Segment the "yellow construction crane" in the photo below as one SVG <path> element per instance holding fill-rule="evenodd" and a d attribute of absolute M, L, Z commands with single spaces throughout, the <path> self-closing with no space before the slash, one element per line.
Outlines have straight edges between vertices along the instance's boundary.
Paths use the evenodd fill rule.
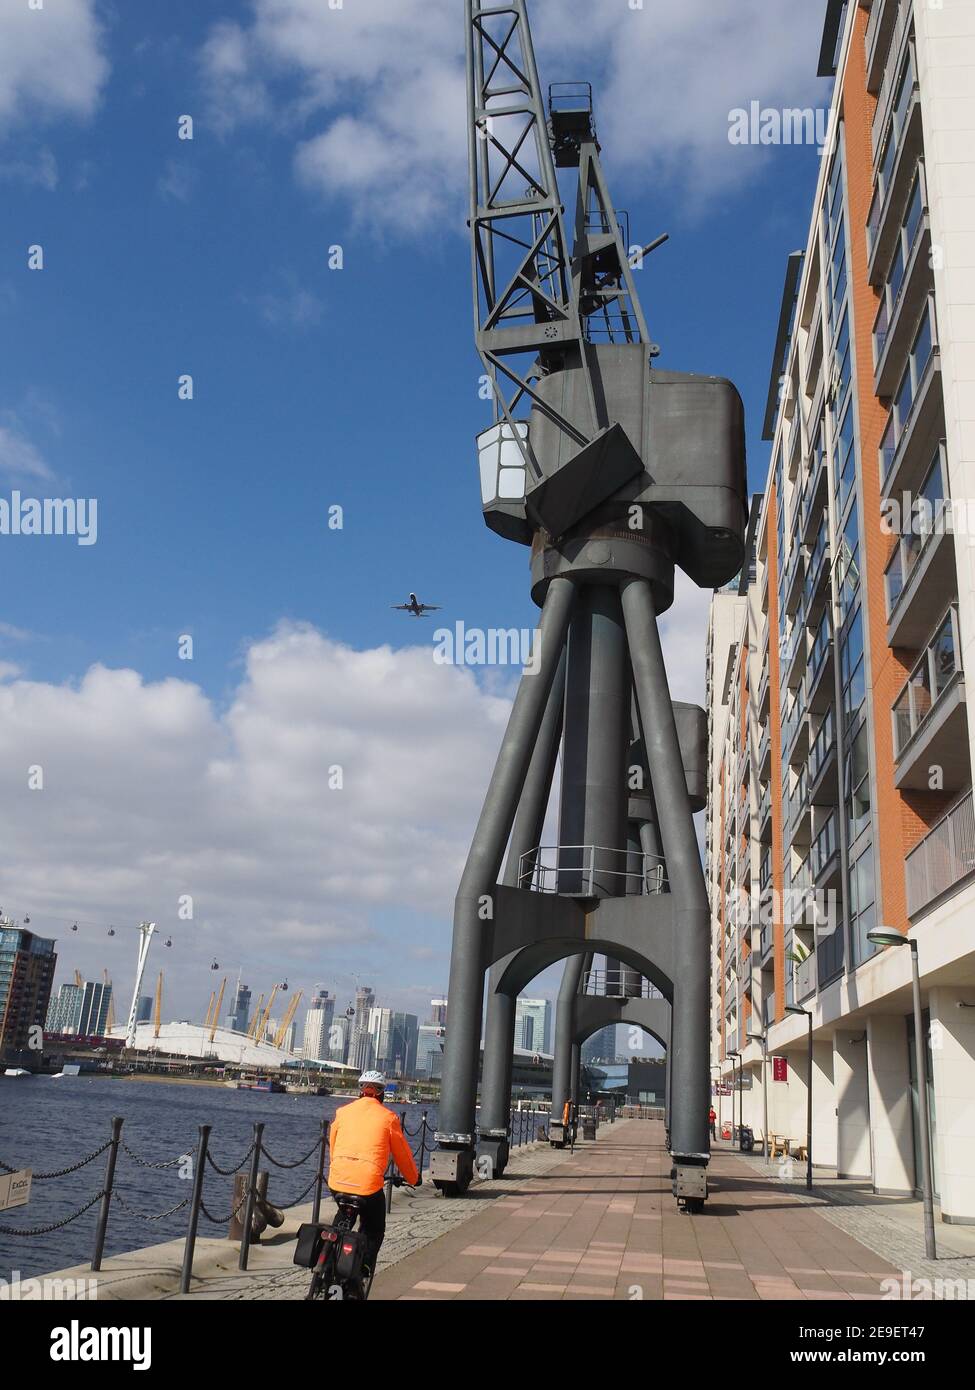
<path fill-rule="evenodd" d="M 154 1038 L 158 1040 L 160 1033 L 163 974 L 160 970 L 158 977 L 155 996 L 154 1015 Z"/>
<path fill-rule="evenodd" d="M 209 1041 L 213 1043 L 218 1023 L 226 982 L 226 977 L 224 977 L 221 984 L 213 1013 L 212 1024 L 209 1035 Z"/>
<path fill-rule="evenodd" d="M 275 996 L 279 987 L 277 983 L 273 987 L 258 1028 L 255 1041 L 259 1044 L 264 1041 L 266 1031 Z"/>
<path fill-rule="evenodd" d="M 259 998 L 251 1024 L 247 1035 L 249 1040 L 256 1040 L 258 1029 L 258 1025 L 260 1021 L 262 1009 L 265 995 L 262 993 Z"/>
<path fill-rule="evenodd" d="M 303 991 L 299 990 L 289 1005 L 281 1025 L 274 1038 L 274 1046 L 279 1049 L 284 1045 L 284 1041 L 301 999 Z"/>
<path fill-rule="evenodd" d="M 84 985 L 84 981 L 80 971 L 75 968 L 74 977 L 75 975 L 74 982 L 77 987 L 81 987 Z"/>

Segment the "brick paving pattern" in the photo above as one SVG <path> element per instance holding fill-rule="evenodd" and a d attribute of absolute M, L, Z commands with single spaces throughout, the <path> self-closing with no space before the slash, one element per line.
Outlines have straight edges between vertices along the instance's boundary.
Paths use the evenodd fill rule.
<path fill-rule="evenodd" d="M 704 1215 L 681 1215 L 671 1194 L 670 1163 L 660 1122 L 631 1121 L 600 1128 L 596 1142 L 580 1146 L 574 1155 L 551 1152 L 552 1163 L 544 1165 L 544 1150 L 513 1158 L 503 1183 L 478 1186 L 463 1204 L 477 1208 L 471 1218 L 379 1272 L 371 1295 L 374 1299 L 476 1300 L 629 1299 L 861 1300 L 880 1298 L 884 1279 L 900 1279 L 900 1271 L 830 1221 L 802 1195 L 731 1154 L 716 1153 L 711 1166 L 711 1193 Z M 534 1171 L 520 1173 L 522 1161 Z"/>

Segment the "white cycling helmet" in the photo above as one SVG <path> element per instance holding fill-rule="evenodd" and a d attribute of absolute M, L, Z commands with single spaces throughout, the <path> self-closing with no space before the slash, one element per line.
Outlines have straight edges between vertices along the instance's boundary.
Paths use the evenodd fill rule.
<path fill-rule="evenodd" d="M 373 1086 L 381 1089 L 385 1089 L 386 1083 L 385 1078 L 381 1072 L 373 1070 L 367 1070 L 359 1077 L 358 1084 L 360 1089 L 366 1086 Z"/>

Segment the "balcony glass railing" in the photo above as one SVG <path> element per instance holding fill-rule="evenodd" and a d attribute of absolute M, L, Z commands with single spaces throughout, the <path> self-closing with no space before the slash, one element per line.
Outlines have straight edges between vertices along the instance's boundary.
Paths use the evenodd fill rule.
<path fill-rule="evenodd" d="M 878 170 L 875 190 L 868 218 L 867 230 L 868 248 L 872 255 L 888 199 L 894 172 L 900 152 L 904 130 L 917 89 L 914 52 L 911 44 L 900 71 L 897 89 L 889 119 L 889 123 L 882 144 L 882 153 Z M 878 102 L 878 115 L 883 108 L 882 102 Z"/>
<path fill-rule="evenodd" d="M 831 706 L 821 724 L 811 747 L 808 762 L 808 774 L 810 782 L 814 782 L 835 744 L 835 727 L 833 711 Z"/>
<path fill-rule="evenodd" d="M 944 445 L 940 443 L 932 464 L 918 492 L 910 518 L 904 518 L 911 523 L 910 531 L 899 538 L 885 574 L 888 621 L 893 613 L 901 594 L 908 583 L 931 538 L 943 529 L 947 496 L 946 479 L 946 465 Z"/>
<path fill-rule="evenodd" d="M 933 328 L 933 310 L 930 298 L 926 306 L 909 355 L 908 362 L 895 394 L 887 425 L 880 448 L 882 481 L 886 481 L 912 414 L 927 367 L 936 347 Z"/>
<path fill-rule="evenodd" d="M 813 878 L 817 877 L 835 854 L 837 849 L 837 832 L 835 812 L 831 812 L 827 820 L 814 840 L 809 856 L 809 863 Z"/>
<path fill-rule="evenodd" d="M 923 726 L 961 669 L 957 611 L 953 606 L 945 616 L 934 637 L 925 649 L 893 707 L 895 757 L 900 757 L 907 745 Z"/>
<path fill-rule="evenodd" d="M 809 658 L 809 668 L 808 686 L 810 689 L 818 677 L 830 643 L 830 631 L 829 612 L 828 607 L 822 617 L 818 626 Z"/>

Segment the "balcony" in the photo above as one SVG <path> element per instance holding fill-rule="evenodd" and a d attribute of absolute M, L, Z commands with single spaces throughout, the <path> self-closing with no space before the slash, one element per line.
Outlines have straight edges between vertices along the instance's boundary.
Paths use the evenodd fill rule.
<path fill-rule="evenodd" d="M 929 465 L 934 451 L 945 431 L 940 356 L 937 346 L 928 339 L 928 325 L 923 321 L 893 402 L 880 451 L 881 487 L 883 500 L 903 491 L 914 492 Z"/>
<path fill-rule="evenodd" d="M 809 656 L 806 684 L 806 705 L 812 713 L 824 713 L 834 697 L 832 678 L 833 661 L 832 656 L 833 650 L 830 609 L 826 607 L 820 620 Z"/>
<path fill-rule="evenodd" d="M 786 616 L 793 617 L 802 593 L 805 571 L 803 560 L 802 547 L 798 537 L 794 535 L 791 542 L 791 554 L 786 573 L 783 591 L 783 606 Z"/>
<path fill-rule="evenodd" d="M 770 774 L 771 764 L 771 749 L 770 726 L 767 722 L 763 727 L 759 744 L 758 763 L 758 775 L 760 780 L 767 781 Z"/>
<path fill-rule="evenodd" d="M 900 226 L 900 216 L 910 191 L 908 181 L 915 168 L 923 150 L 919 89 L 916 82 L 910 82 L 905 90 L 906 108 L 901 119 L 899 107 L 896 116 L 904 123 L 892 125 L 881 172 L 869 213 L 867 231 L 869 280 L 872 285 L 879 286 L 885 278 L 892 259 L 896 236 Z"/>
<path fill-rule="evenodd" d="M 816 953 L 814 952 L 800 963 L 795 965 L 794 976 L 794 993 L 796 1001 L 800 1003 L 816 993 L 818 979 Z"/>
<path fill-rule="evenodd" d="M 888 617 L 887 642 L 890 647 L 916 649 L 921 645 L 939 615 L 955 595 L 957 586 L 954 538 L 950 526 L 950 501 L 947 497 L 947 471 L 945 443 L 941 440 L 930 470 L 915 499 L 915 505 L 924 504 L 923 510 L 901 519 L 905 532 L 899 538 L 885 574 Z"/>
<path fill-rule="evenodd" d="M 867 58 L 867 86 L 871 94 L 877 94 L 882 84 L 885 68 L 885 61 L 889 52 L 899 13 L 904 9 L 903 0 L 874 0 L 870 13 L 865 39 Z"/>
<path fill-rule="evenodd" d="M 767 923 L 761 927 L 760 948 L 760 960 L 763 968 L 771 960 L 774 949 L 774 929 L 772 923 Z"/>
<path fill-rule="evenodd" d="M 931 239 L 927 211 L 922 194 L 922 165 L 919 166 L 914 187 L 899 233 L 890 274 L 883 288 L 881 301 L 873 332 L 875 368 L 874 395 L 890 398 L 896 389 L 910 345 L 932 283 L 930 264 Z"/>
<path fill-rule="evenodd" d="M 881 68 L 878 76 L 877 99 L 873 119 L 871 137 L 872 158 L 875 166 L 883 135 L 891 114 L 895 91 L 898 87 L 903 70 L 905 54 L 905 41 L 912 26 L 912 0 L 899 0 L 889 7 L 891 23 L 881 57 Z"/>
<path fill-rule="evenodd" d="M 927 645 L 893 707 L 895 770 L 895 785 L 900 789 L 929 790 L 931 767 L 940 768 L 944 790 L 961 790 L 971 781 L 964 679 L 961 667 L 957 609 L 953 606 L 948 611 L 931 641 Z"/>
<path fill-rule="evenodd" d="M 770 786 L 767 786 L 760 803 L 759 814 L 759 839 L 761 844 L 770 846 L 772 838 L 772 814 Z"/>
<path fill-rule="evenodd" d="M 839 863 L 839 850 L 837 832 L 837 818 L 835 813 L 831 812 L 813 842 L 809 854 L 809 865 L 815 887 L 818 891 L 827 888 L 838 873 Z"/>
<path fill-rule="evenodd" d="M 833 708 L 831 706 L 825 714 L 810 748 L 807 773 L 810 801 L 812 805 L 836 805 L 838 800 L 836 745 Z"/>
<path fill-rule="evenodd" d="M 827 501 L 827 471 L 824 451 L 820 448 L 811 461 L 810 472 L 803 499 L 800 521 L 800 537 L 806 544 L 810 543 L 812 532 L 820 527 Z"/>
<path fill-rule="evenodd" d="M 906 856 L 907 912 L 912 920 L 972 875 L 975 870 L 975 811 L 972 791 L 968 792 Z"/>

